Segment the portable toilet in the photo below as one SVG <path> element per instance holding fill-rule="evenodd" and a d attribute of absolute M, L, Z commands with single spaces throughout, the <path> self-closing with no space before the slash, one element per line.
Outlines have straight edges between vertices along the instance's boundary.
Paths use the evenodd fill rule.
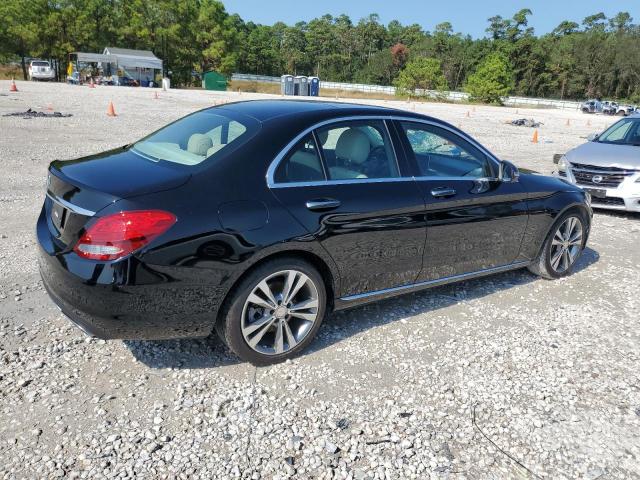
<path fill-rule="evenodd" d="M 209 71 L 204 74 L 202 84 L 204 89 L 208 90 L 221 91 L 226 91 L 227 87 L 227 80 L 225 76 L 217 72 L 213 71 Z"/>
<path fill-rule="evenodd" d="M 309 85 L 309 95 L 315 97 L 319 96 L 320 82 L 319 78 L 317 77 L 309 77 L 308 81 Z"/>
<path fill-rule="evenodd" d="M 294 79 L 294 83 L 295 95 L 302 96 L 309 96 L 309 87 L 308 78 L 305 76 L 295 76 Z"/>
<path fill-rule="evenodd" d="M 295 95 L 294 82 L 294 75 L 281 75 L 281 95 Z"/>

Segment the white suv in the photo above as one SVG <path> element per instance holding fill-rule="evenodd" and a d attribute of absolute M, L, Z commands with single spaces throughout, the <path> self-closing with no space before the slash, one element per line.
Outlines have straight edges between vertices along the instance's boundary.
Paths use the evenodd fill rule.
<path fill-rule="evenodd" d="M 55 72 L 48 61 L 38 60 L 34 60 L 30 62 L 28 70 L 30 80 L 34 81 L 37 80 L 47 80 L 45 81 L 55 80 Z"/>

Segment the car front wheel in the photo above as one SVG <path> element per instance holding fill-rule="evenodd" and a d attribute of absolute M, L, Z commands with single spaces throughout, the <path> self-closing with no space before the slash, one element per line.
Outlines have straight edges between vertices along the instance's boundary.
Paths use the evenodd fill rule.
<path fill-rule="evenodd" d="M 303 350 L 312 340 L 320 326 L 326 310 L 326 291 L 322 277 L 314 267 L 302 260 L 292 258 L 268 261 L 249 274 L 233 292 L 222 313 L 222 317 L 217 326 L 218 333 L 232 351 L 242 359 L 258 365 L 265 365 L 280 362 L 294 356 Z"/>
<path fill-rule="evenodd" d="M 545 278 L 552 279 L 560 278 L 570 274 L 584 249 L 587 233 L 587 223 L 584 216 L 576 210 L 565 214 L 557 221 L 547 237 L 539 255 L 529 267 L 530 271 Z"/>

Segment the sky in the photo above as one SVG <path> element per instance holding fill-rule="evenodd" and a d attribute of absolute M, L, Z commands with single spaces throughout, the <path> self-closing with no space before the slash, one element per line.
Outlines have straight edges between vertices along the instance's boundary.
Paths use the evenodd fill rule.
<path fill-rule="evenodd" d="M 628 11 L 634 19 L 634 23 L 640 23 L 640 0 L 446 0 L 382 0 L 222 0 L 228 12 L 237 13 L 246 21 L 270 25 L 278 21 L 293 24 L 301 20 L 308 21 L 327 13 L 337 16 L 343 13 L 349 15 L 354 23 L 371 13 L 379 13 L 381 22 L 386 24 L 395 19 L 406 25 L 416 23 L 420 24 L 424 30 L 432 31 L 437 24 L 446 21 L 452 22 L 454 31 L 469 34 L 475 38 L 484 37 L 488 18 L 497 14 L 509 19 L 519 9 L 528 8 L 534 13 L 529 20 L 529 25 L 535 28 L 535 32 L 540 35 L 550 32 L 563 20 L 571 20 L 581 24 L 582 19 L 595 13 L 604 12 L 609 18 L 621 11 Z"/>

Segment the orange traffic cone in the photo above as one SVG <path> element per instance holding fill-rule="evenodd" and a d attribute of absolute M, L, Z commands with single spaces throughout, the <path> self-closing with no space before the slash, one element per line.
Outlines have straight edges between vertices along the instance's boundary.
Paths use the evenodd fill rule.
<path fill-rule="evenodd" d="M 14 79 L 12 77 L 12 79 L 9 90 L 11 92 L 18 92 L 18 90 Z"/>
<path fill-rule="evenodd" d="M 537 128 L 534 132 L 532 140 L 532 143 L 538 143 L 538 132 Z"/>
<path fill-rule="evenodd" d="M 114 106 L 112 101 L 110 101 L 108 105 L 107 114 L 109 116 L 113 117 L 117 116 L 116 112 L 115 111 Z"/>

